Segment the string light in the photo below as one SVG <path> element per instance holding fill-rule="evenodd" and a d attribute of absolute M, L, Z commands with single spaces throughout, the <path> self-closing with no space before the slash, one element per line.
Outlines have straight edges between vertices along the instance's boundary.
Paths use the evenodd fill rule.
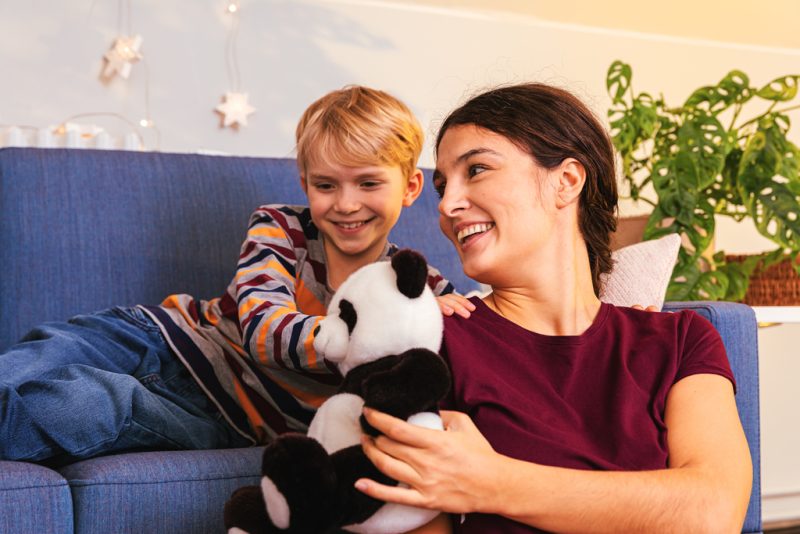
<path fill-rule="evenodd" d="M 241 91 L 240 75 L 238 63 L 238 56 L 236 48 L 238 34 L 240 5 L 239 0 L 232 0 L 227 6 L 226 10 L 231 18 L 231 22 L 226 43 L 226 67 L 229 84 L 233 89 L 225 93 L 222 103 L 215 107 L 215 111 L 222 115 L 222 126 L 236 128 L 247 125 L 247 117 L 257 110 L 248 103 L 248 94 Z"/>
<path fill-rule="evenodd" d="M 106 63 L 102 75 L 104 78 L 109 79 L 118 74 L 123 78 L 128 79 L 132 68 L 132 64 L 142 59 L 142 54 L 138 51 L 142 43 L 142 38 L 139 34 L 134 36 L 120 36 L 115 39 L 110 50 L 103 56 Z"/>
<path fill-rule="evenodd" d="M 57 136 L 66 134 L 66 124 L 69 120 L 93 116 L 110 116 L 118 118 L 132 127 L 141 149 L 145 146 L 142 134 L 138 131 L 139 127 L 151 130 L 155 136 L 155 148 L 159 151 L 161 142 L 161 135 L 152 118 L 150 111 L 149 70 L 145 56 L 140 51 L 143 39 L 141 35 L 133 35 L 131 19 L 131 0 L 119 0 L 117 16 L 117 35 L 113 42 L 110 50 L 103 56 L 105 64 L 101 77 L 107 81 L 118 74 L 121 78 L 128 79 L 134 63 L 140 62 L 144 71 L 144 101 L 145 112 L 144 117 L 138 121 L 138 125 L 122 115 L 111 112 L 92 112 L 75 115 L 64 121 L 53 131 Z"/>

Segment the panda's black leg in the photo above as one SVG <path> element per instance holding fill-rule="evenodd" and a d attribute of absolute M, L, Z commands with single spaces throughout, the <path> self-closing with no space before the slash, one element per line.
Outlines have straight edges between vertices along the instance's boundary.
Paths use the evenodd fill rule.
<path fill-rule="evenodd" d="M 273 526 L 268 517 L 260 486 L 246 486 L 236 490 L 225 504 L 224 511 L 224 523 L 226 531 L 230 533 L 241 532 L 249 534 L 270 534 L 279 531 Z"/>
<path fill-rule="evenodd" d="M 331 458 L 322 446 L 315 440 L 299 434 L 288 434 L 280 437 L 265 449 L 263 458 L 261 491 L 266 502 L 267 513 L 272 524 L 287 533 L 325 533 L 337 524 L 340 513 L 337 507 L 337 475 Z"/>
<path fill-rule="evenodd" d="M 387 485 L 394 485 L 398 483 L 380 472 L 365 455 L 361 446 L 357 445 L 337 451 L 331 457 L 337 473 L 338 485 L 338 493 L 340 497 L 339 507 L 343 514 L 340 525 L 349 525 L 361 523 L 370 517 L 385 503 L 368 496 L 354 487 L 355 482 L 361 478 L 368 478 Z"/>

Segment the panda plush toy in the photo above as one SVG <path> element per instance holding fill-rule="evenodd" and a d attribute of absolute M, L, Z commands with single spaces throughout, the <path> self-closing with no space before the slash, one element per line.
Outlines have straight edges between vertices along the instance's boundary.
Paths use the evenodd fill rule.
<path fill-rule="evenodd" d="M 427 264 L 420 254 L 407 249 L 399 251 L 388 261 L 370 264 L 353 273 L 335 293 L 328 308 L 328 314 L 320 323 L 314 342 L 315 352 L 337 366 L 344 378 L 338 392 L 321 405 L 310 424 L 307 435 L 285 433 L 266 448 L 263 456 L 261 485 L 241 488 L 232 495 L 225 507 L 225 523 L 229 534 L 347 532 L 385 534 L 406 532 L 429 522 L 439 512 L 374 500 L 354 488 L 355 481 L 365 476 L 385 484 L 398 484 L 377 470 L 363 453 L 360 436 L 378 434 L 362 416 L 362 407 L 367 406 L 428 428 L 443 429 L 436 406 L 449 390 L 450 378 L 446 365 L 437 353 L 442 340 L 443 320 L 436 299 L 427 284 Z"/>

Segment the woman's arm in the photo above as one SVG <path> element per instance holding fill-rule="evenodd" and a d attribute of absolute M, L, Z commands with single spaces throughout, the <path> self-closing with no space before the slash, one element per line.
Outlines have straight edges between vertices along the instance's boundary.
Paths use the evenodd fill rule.
<path fill-rule="evenodd" d="M 365 442 L 364 448 L 371 460 L 388 475 L 408 484 L 410 488 L 386 487 L 371 481 L 359 481 L 358 487 L 373 497 L 457 513 L 480 512 L 497 514 L 547 530 L 563 532 L 739 532 L 745 515 L 751 486 L 752 470 L 748 448 L 738 417 L 730 381 L 717 375 L 703 374 L 686 377 L 673 386 L 668 397 L 665 416 L 670 456 L 668 469 L 639 472 L 598 472 L 545 466 L 513 459 L 495 453 L 466 415 L 443 411 L 448 431 L 444 433 L 417 428 L 383 414 L 366 411 L 367 420 L 386 435 Z"/>

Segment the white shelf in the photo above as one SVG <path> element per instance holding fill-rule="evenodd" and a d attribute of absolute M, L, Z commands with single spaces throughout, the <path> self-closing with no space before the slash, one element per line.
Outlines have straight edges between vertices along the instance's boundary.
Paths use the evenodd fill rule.
<path fill-rule="evenodd" d="M 759 323 L 800 323 L 800 306 L 753 306 L 756 318 Z"/>

